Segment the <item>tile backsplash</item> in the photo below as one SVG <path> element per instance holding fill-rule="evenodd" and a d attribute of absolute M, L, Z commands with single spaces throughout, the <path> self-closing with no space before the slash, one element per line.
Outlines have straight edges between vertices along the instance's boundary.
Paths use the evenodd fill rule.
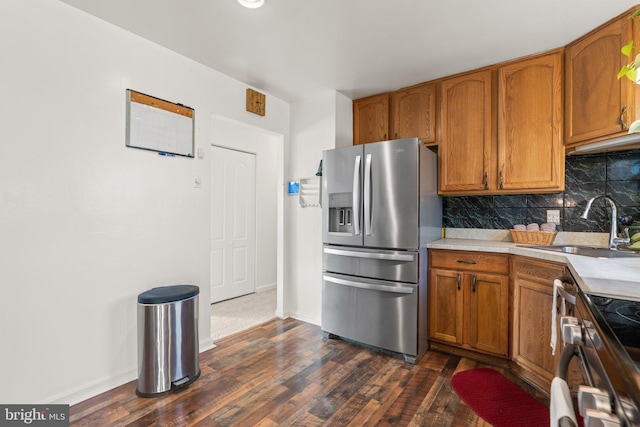
<path fill-rule="evenodd" d="M 609 232 L 611 211 L 603 199 L 594 202 L 587 221 L 579 218 L 589 198 L 597 194 L 605 194 L 615 202 L 618 208 L 618 218 L 627 214 L 640 223 L 640 149 L 626 151 L 598 154 L 566 156 L 565 192 L 548 194 L 447 197 L 443 197 L 443 226 L 449 228 L 510 229 L 513 224 L 546 223 L 546 210 L 551 209 L 560 210 L 560 231 L 580 232 L 584 231 Z"/>

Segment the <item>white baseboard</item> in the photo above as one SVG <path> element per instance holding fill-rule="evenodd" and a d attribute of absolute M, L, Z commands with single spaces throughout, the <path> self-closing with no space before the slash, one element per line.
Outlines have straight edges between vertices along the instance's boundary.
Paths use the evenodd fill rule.
<path fill-rule="evenodd" d="M 296 313 L 290 313 L 290 317 L 294 318 L 295 319 L 319 326 L 321 326 L 321 321 L 319 318 L 306 316 L 304 315 L 300 315 Z"/>
<path fill-rule="evenodd" d="M 112 377 L 105 377 L 80 386 L 56 395 L 50 397 L 46 400 L 52 404 L 66 404 L 73 405 L 88 399 L 122 385 L 137 379 L 137 368 L 135 368 L 123 373 Z"/>
<path fill-rule="evenodd" d="M 216 347 L 211 337 L 207 337 L 207 338 L 200 339 L 199 344 L 199 352 L 201 353 L 208 350 L 212 349 Z"/>
<path fill-rule="evenodd" d="M 275 283 L 268 284 L 261 286 L 255 288 L 255 292 L 258 293 L 263 292 L 277 288 L 277 283 L 273 282 Z"/>
<path fill-rule="evenodd" d="M 73 405 L 113 389 L 117 387 L 132 381 L 137 380 L 138 373 L 136 367 L 113 377 L 105 377 L 56 395 L 49 397 L 46 401 L 52 404 L 66 404 Z M 210 336 L 199 341 L 199 353 L 216 348 Z"/>

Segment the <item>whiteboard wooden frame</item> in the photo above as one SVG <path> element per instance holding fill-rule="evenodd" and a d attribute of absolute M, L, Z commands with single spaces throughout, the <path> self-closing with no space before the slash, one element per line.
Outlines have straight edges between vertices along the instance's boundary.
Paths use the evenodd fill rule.
<path fill-rule="evenodd" d="M 169 155 L 174 155 L 194 158 L 194 134 L 195 130 L 194 119 L 194 109 L 180 104 L 173 103 L 128 89 L 126 93 L 126 139 L 125 146 L 154 151 Z"/>

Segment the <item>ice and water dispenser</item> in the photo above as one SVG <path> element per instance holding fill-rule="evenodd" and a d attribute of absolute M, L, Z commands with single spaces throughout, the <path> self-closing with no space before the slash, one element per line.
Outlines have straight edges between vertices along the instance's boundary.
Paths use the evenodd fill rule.
<path fill-rule="evenodd" d="M 329 217 L 328 232 L 353 233 L 353 193 L 349 192 L 347 193 L 331 193 L 328 195 L 329 203 Z"/>

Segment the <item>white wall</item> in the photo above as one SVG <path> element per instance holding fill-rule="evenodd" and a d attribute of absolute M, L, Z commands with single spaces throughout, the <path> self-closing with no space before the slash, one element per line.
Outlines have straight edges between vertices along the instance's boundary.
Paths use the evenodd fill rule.
<path fill-rule="evenodd" d="M 49 0 L 5 0 L 0 3 L 0 51 L 3 55 L 0 70 L 0 200 L 0 324 L 2 389 L 0 403 L 73 403 L 136 377 L 136 295 L 152 287 L 177 283 L 195 283 L 201 285 L 199 328 L 204 347 L 210 344 L 209 308 L 210 163 L 211 115 L 225 117 L 283 135 L 285 171 L 289 136 L 289 104 L 268 95 L 266 118 L 244 111 L 246 85 L 62 3 Z M 196 148 L 205 148 L 205 159 L 165 158 L 150 152 L 125 147 L 125 89 L 129 88 L 193 107 L 196 112 Z M 193 188 L 196 175 L 202 177 L 202 189 Z"/>
<path fill-rule="evenodd" d="M 291 104 L 291 136 L 289 180 L 296 180 L 315 176 L 319 163 L 322 158 L 322 151 L 340 146 L 351 145 L 351 101 L 343 95 L 333 90 L 313 99 Z M 322 213 L 319 207 L 300 207 L 297 197 L 288 196 L 287 202 L 290 233 L 287 241 L 290 249 L 290 255 L 287 259 L 290 263 L 290 281 L 296 285 L 286 288 L 285 298 L 292 317 L 316 324 L 321 324 L 321 298 L 322 244 L 321 227 Z"/>
<path fill-rule="evenodd" d="M 344 95 L 337 92 L 336 95 L 336 148 L 339 147 L 351 146 L 353 143 L 353 113 L 352 100 Z"/>

